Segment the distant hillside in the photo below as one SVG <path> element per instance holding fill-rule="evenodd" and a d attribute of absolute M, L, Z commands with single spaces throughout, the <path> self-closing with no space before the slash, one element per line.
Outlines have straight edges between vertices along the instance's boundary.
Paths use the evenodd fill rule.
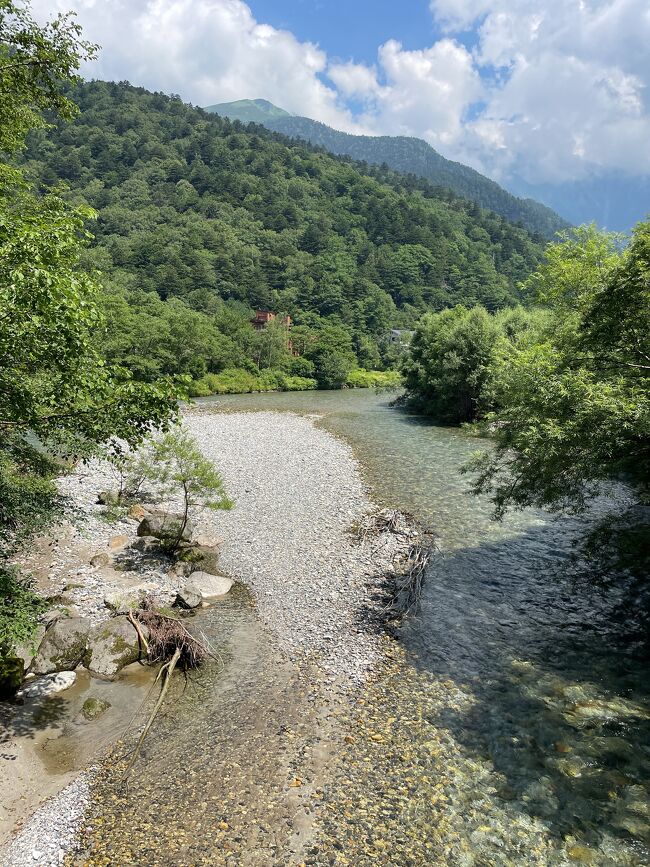
<path fill-rule="evenodd" d="M 531 185 L 520 179 L 514 179 L 511 186 L 519 194 L 534 197 L 560 212 L 575 225 L 594 222 L 601 227 L 611 231 L 629 232 L 636 223 L 650 216 L 650 176 L 630 176 L 611 171 L 583 179 L 555 184 L 545 184 Z"/>
<path fill-rule="evenodd" d="M 282 109 L 275 106 L 267 100 L 259 99 L 251 100 L 246 99 L 238 101 L 207 106 L 205 110 L 211 113 L 215 113 L 245 123 L 253 122 L 264 125 L 282 118 L 292 118 L 291 114 Z"/>
<path fill-rule="evenodd" d="M 254 122 L 293 138 L 298 138 L 322 147 L 335 154 L 348 155 L 357 160 L 378 165 L 385 164 L 400 172 L 425 178 L 433 184 L 451 189 L 455 193 L 516 223 L 521 223 L 530 231 L 551 239 L 557 231 L 568 227 L 569 223 L 547 207 L 531 199 L 521 199 L 509 193 L 496 183 L 467 166 L 445 159 L 423 140 L 409 137 L 361 136 L 344 133 L 305 117 L 292 116 L 264 100 L 245 101 L 209 106 L 204 110 L 244 122 Z"/>

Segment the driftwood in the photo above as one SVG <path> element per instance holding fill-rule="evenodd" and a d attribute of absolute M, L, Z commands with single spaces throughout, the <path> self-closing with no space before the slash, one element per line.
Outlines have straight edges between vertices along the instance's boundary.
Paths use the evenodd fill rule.
<path fill-rule="evenodd" d="M 168 690 L 173 672 L 180 658 L 182 653 L 181 649 L 177 647 L 172 656 L 167 662 L 162 665 L 156 678 L 156 682 L 163 677 L 164 679 L 158 699 L 139 738 L 135 748 L 123 776 L 123 781 L 126 781 L 137 759 L 145 739 L 163 703 Z"/>
<path fill-rule="evenodd" d="M 387 598 L 384 607 L 385 612 L 392 618 L 399 618 L 414 613 L 418 610 L 421 601 L 426 571 L 434 551 L 434 543 L 427 544 L 417 543 L 411 545 L 408 550 L 403 567 L 399 570 L 387 576 Z"/>
<path fill-rule="evenodd" d="M 377 590 L 383 619 L 396 620 L 416 612 L 420 604 L 427 568 L 437 548 L 433 534 L 421 530 L 411 515 L 394 509 L 384 509 L 375 513 L 365 516 L 356 528 L 356 537 L 363 546 L 372 539 L 380 539 L 382 535 L 388 533 L 399 539 L 401 551 L 392 568 L 381 576 L 381 583 Z M 381 544 L 372 553 L 381 548 Z"/>
<path fill-rule="evenodd" d="M 127 617 L 137 631 L 143 649 L 151 663 L 160 662 L 161 666 L 152 687 L 162 680 L 160 694 L 139 738 L 123 776 L 123 781 L 126 781 L 139 755 L 145 739 L 162 706 L 168 691 L 172 675 L 177 666 L 185 670 L 196 668 L 209 656 L 214 656 L 207 646 L 194 637 L 178 618 L 167 616 L 145 604 L 145 608 L 129 610 Z M 145 638 L 142 626 L 148 629 L 149 639 Z"/>

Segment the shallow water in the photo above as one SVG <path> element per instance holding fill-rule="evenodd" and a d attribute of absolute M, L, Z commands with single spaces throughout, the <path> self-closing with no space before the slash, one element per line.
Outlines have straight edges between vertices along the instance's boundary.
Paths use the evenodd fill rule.
<path fill-rule="evenodd" d="M 413 793 L 414 801 L 427 793 L 428 803 L 412 816 L 409 854 L 393 838 L 391 855 L 369 854 L 352 834 L 345 851 L 350 863 L 380 863 L 519 864 L 650 864 L 650 711 L 647 661 L 629 633 L 636 627 L 634 606 L 621 590 L 599 591 L 574 581 L 569 561 L 581 525 L 576 520 L 555 520 L 536 512 L 519 513 L 498 525 L 491 521 L 489 503 L 468 493 L 468 480 L 457 471 L 474 450 L 490 447 L 454 429 L 436 427 L 390 407 L 389 396 L 357 391 L 229 396 L 209 401 L 225 409 L 284 410 L 320 414 L 325 427 L 349 440 L 363 464 L 376 499 L 413 513 L 437 532 L 444 555 L 436 559 L 430 570 L 421 612 L 402 629 L 400 637 L 408 652 L 408 668 L 379 682 L 375 703 L 390 705 L 391 719 L 419 718 L 416 729 L 391 730 L 391 742 L 414 748 L 413 767 L 399 772 L 423 780 Z M 355 758 L 366 770 L 382 760 L 366 746 Z M 345 815 L 345 799 L 333 797 L 333 810 Z M 364 786 L 362 774 L 346 782 L 351 789 Z M 379 796 L 374 803 L 379 815 L 390 814 Z M 313 864 L 335 863 L 316 855 Z M 434 778 L 440 791 L 428 792 Z"/>

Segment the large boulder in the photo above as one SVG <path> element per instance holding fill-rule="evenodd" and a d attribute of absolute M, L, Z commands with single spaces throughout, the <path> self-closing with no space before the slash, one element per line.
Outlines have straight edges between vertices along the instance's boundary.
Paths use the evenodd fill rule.
<path fill-rule="evenodd" d="M 139 660 L 145 651 L 140 645 L 140 640 L 136 629 L 126 616 L 120 615 L 97 627 L 90 635 L 88 642 L 88 650 L 83 662 L 90 672 L 104 678 L 113 678 L 123 667 Z M 149 633 L 146 627 L 141 626 L 143 635 L 148 638 Z"/>
<path fill-rule="evenodd" d="M 27 700 L 34 700 L 47 697 L 51 695 L 65 690 L 69 688 L 75 683 L 77 675 L 75 671 L 62 671 L 29 680 L 25 684 L 17 693 L 16 698 Z"/>
<path fill-rule="evenodd" d="M 233 586 L 233 581 L 228 577 L 221 575 L 214 575 L 204 572 L 198 571 L 193 573 L 184 587 L 178 592 L 177 600 L 183 607 L 194 608 L 203 604 L 207 604 L 226 595 Z"/>
<path fill-rule="evenodd" d="M 178 551 L 176 555 L 178 561 L 188 567 L 187 574 L 200 571 L 215 575 L 219 575 L 219 565 L 220 551 L 218 547 L 202 545 L 183 545 Z"/>
<path fill-rule="evenodd" d="M 62 617 L 53 621 L 45 633 L 30 667 L 30 671 L 35 674 L 47 674 L 55 672 L 74 670 L 81 662 L 86 651 L 88 637 L 90 629 L 90 622 L 87 618 L 79 617 Z"/>
<path fill-rule="evenodd" d="M 15 656 L 23 660 L 25 669 L 28 669 L 33 659 L 36 654 L 41 641 L 46 631 L 46 625 L 43 623 L 39 623 L 30 639 L 27 639 L 14 647 Z M 56 618 L 48 618 L 52 620 Z"/>
<path fill-rule="evenodd" d="M 194 531 L 194 524 L 189 518 L 183 528 L 183 518 L 181 514 L 162 511 L 155 511 L 147 514 L 141 521 L 136 534 L 141 537 L 152 536 L 164 541 L 173 541 L 177 540 L 189 542 Z"/>
<path fill-rule="evenodd" d="M 107 591 L 104 596 L 104 603 L 106 607 L 113 611 L 126 613 L 129 609 L 140 608 L 146 596 L 154 590 L 159 589 L 159 586 L 154 582 L 142 582 L 137 584 L 120 588 L 115 588 Z"/>

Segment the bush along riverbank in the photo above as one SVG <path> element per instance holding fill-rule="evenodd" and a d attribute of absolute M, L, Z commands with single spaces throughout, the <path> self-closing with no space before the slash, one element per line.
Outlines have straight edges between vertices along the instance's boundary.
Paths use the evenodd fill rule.
<path fill-rule="evenodd" d="M 349 447 L 301 417 L 270 413 L 222 414 L 195 409 L 184 420 L 206 458 L 222 466 L 224 488 L 238 500 L 235 509 L 215 511 L 194 505 L 188 518 L 183 495 L 170 493 L 164 503 L 151 503 L 151 479 L 139 481 L 139 458 L 111 464 L 95 460 L 59 481 L 60 493 L 68 498 L 70 523 L 22 557 L 22 566 L 35 574 L 48 606 L 33 647 L 20 649 L 31 673 L 13 705 L 6 703 L 8 730 L 15 732 L 16 760 L 2 790 L 4 833 L 16 828 L 57 786 L 41 787 L 42 761 L 52 751 L 73 751 L 91 728 L 99 734 L 85 756 L 93 762 L 122 734 L 133 712 L 134 693 L 130 693 L 128 718 L 118 717 L 116 696 L 143 663 L 168 664 L 180 648 L 179 666 L 189 668 L 203 655 L 209 663 L 198 683 L 206 696 L 214 696 L 221 665 L 214 662 L 207 604 L 232 607 L 232 579 L 244 581 L 253 593 L 257 613 L 245 615 L 264 625 L 265 662 L 282 684 L 299 676 L 304 661 L 316 666 L 303 681 L 305 742 L 296 740 L 296 749 L 315 748 L 321 704 L 314 697 L 323 689 L 328 701 L 362 683 L 383 654 L 381 631 L 362 625 L 397 618 L 413 601 L 406 589 L 417 568 L 422 536 L 402 515 L 378 512 L 367 496 Z M 78 830 L 94 798 L 93 817 L 110 812 L 101 795 L 127 771 L 123 745 L 105 767 L 111 785 L 94 796 L 94 771 L 42 807 L 5 852 L 11 867 L 32 863 L 57 864 L 66 851 L 78 845 Z M 52 716 L 45 753 L 19 749 L 36 718 Z M 258 755 L 254 739 L 246 745 L 254 786 L 265 787 L 255 770 L 280 759 Z M 185 756 L 192 725 L 164 730 Z M 110 817 L 116 830 L 140 815 L 140 808 L 129 801 L 128 813 Z M 214 763 L 228 762 L 238 749 L 230 734 Z M 108 831 L 80 844 L 101 851 L 112 839 Z M 256 688 L 251 695 L 251 719 L 267 712 Z M 292 776 L 278 789 L 277 797 L 294 798 L 298 787 Z M 245 731 L 249 712 L 237 699 L 231 711 Z M 231 656 L 248 660 L 251 652 L 238 649 L 239 630 L 233 630 Z M 148 713 L 126 736 L 130 747 L 134 747 Z M 161 723 L 155 718 L 148 736 L 156 753 Z M 28 792 L 20 784 L 20 767 L 37 785 Z M 145 750 L 135 775 L 145 777 L 149 753 Z M 126 836 L 145 845 L 146 828 Z M 224 776 L 222 766 L 209 768 L 208 779 Z M 188 608 L 207 612 L 187 620 Z M 69 774 L 56 777 L 61 787 L 72 779 Z M 241 824 L 250 832 L 250 816 L 240 816 Z M 197 846 L 214 846 L 198 833 Z M 178 689 L 172 686 L 170 701 L 177 702 Z M 287 834 L 295 831 L 293 820 L 286 825 Z"/>
<path fill-rule="evenodd" d="M 235 394 L 280 391 L 304 391 L 317 389 L 319 385 L 318 381 L 310 377 L 291 375 L 282 370 L 276 369 L 261 370 L 254 373 L 244 369 L 232 368 L 217 374 L 208 374 L 190 384 L 189 391 L 191 397 L 205 397 L 221 394 Z M 401 373 L 394 370 L 383 371 L 354 369 L 337 385 L 331 387 L 364 388 L 392 388 L 400 386 L 402 381 Z"/>

